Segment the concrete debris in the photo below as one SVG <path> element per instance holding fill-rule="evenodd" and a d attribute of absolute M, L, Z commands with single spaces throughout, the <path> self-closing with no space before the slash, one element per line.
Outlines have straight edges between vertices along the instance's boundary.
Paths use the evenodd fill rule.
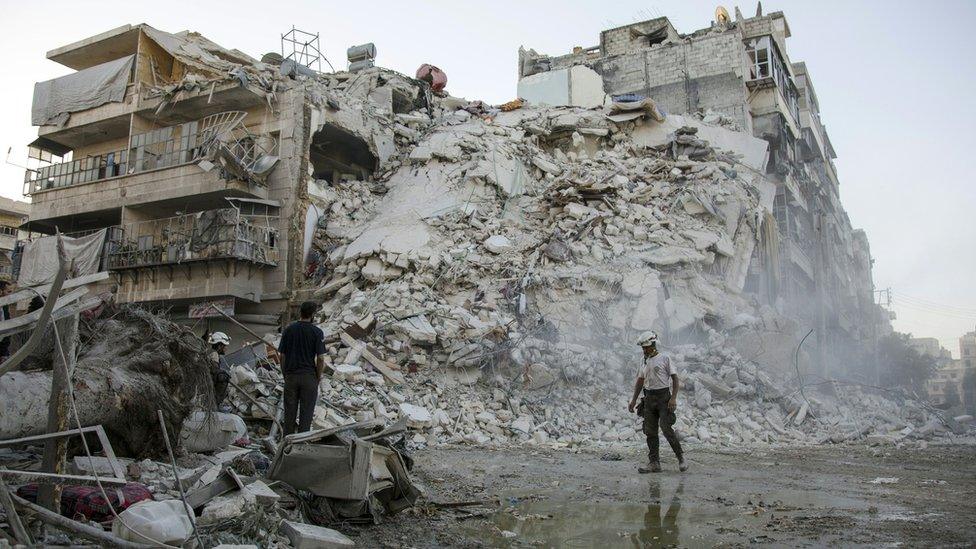
<path fill-rule="evenodd" d="M 350 547 L 355 547 L 355 542 L 335 530 L 318 526 L 290 521 L 284 521 L 280 529 L 288 538 L 293 548 L 300 549 L 334 549 Z"/>
<path fill-rule="evenodd" d="M 356 50 L 357 71 L 322 74 L 289 60 L 262 63 L 183 33 L 156 38 L 169 44 L 182 63 L 205 71 L 147 91 L 164 113 L 180 95 L 226 84 L 258 86 L 272 106 L 277 86 L 305 86 L 304 112 L 320 141 L 299 193 L 304 221 L 292 223 L 288 253 L 308 262 L 290 275 L 302 285 L 281 293 L 321 301 L 315 321 L 325 334 L 327 374 L 321 378 L 311 431 L 277 439 L 285 383 L 274 355 L 228 368 L 231 385 L 223 405 L 231 412 L 216 412 L 206 347 L 189 331 L 138 308 L 125 308 L 86 327 L 74 376 L 82 424 L 102 424 L 127 446 L 116 463 L 158 499 L 128 508 L 129 528 L 179 546 L 192 535 L 180 488 L 204 528 L 276 511 L 300 497 L 303 516 L 320 525 L 373 520 L 411 507 L 421 495 L 410 477 L 412 447 L 460 444 L 599 449 L 610 460 L 644 444 L 640 420 L 626 408 L 640 356 L 632 342 L 641 331 L 656 330 L 681 379 L 676 430 L 687 444 L 742 448 L 802 444 L 889 445 L 972 442 L 973 416 L 947 418 L 909 395 L 856 383 L 817 380 L 800 369 L 813 359 L 797 348 L 807 327 L 782 307 L 761 303 L 747 290 L 754 250 L 767 246 L 776 188 L 764 174 L 770 143 L 741 130 L 734 119 L 718 112 L 665 116 L 652 98 L 635 94 L 585 102 L 594 108 L 546 105 L 517 100 L 498 107 L 446 95 L 447 76 L 434 65 L 422 65 L 413 79 L 371 65 L 374 52 Z M 52 378 L 49 356 L 7 375 L 0 387 L 0 439 L 43 433 Z M 298 547 L 352 547 L 354 542 L 334 530 L 281 518 L 250 540 Z M 252 137 L 242 134 L 199 165 L 260 184 L 276 159 L 244 166 L 232 146 Z M 179 466 L 152 461 L 161 454 L 154 413 L 161 408 L 181 448 Z M 81 472 L 115 472 L 114 463 L 74 459 Z M 350 158 L 328 158 L 324 151 L 338 142 Z M 117 521 L 112 530 L 122 538 L 139 541 Z"/>
<path fill-rule="evenodd" d="M 425 443 L 597 445 L 627 443 L 640 428 L 626 411 L 620 388 L 628 385 L 637 358 L 630 333 L 651 329 L 669 334 L 669 351 L 680 368 L 690 405 L 679 408 L 679 433 L 699 443 L 721 445 L 807 443 L 863 440 L 868 434 L 888 434 L 910 423 L 921 429 L 932 415 L 913 400 L 850 386 L 804 399 L 794 391 L 790 359 L 797 339 L 795 321 L 746 297 L 744 269 L 761 233 L 760 219 L 771 214 L 771 184 L 758 174 L 768 144 L 740 131 L 727 116 L 716 114 L 612 121 L 597 110 L 524 104 L 513 110 L 492 109 L 436 97 L 428 109 L 397 116 L 398 122 L 414 131 L 399 134 L 399 154 L 376 179 L 384 193 L 374 193 L 374 183 L 350 180 L 331 186 L 336 198 L 321 204 L 333 213 L 327 225 L 316 233 L 312 246 L 324 258 L 307 282 L 310 290 L 324 298 L 318 321 L 325 334 L 341 333 L 366 313 L 379 321 L 366 340 L 377 356 L 407 372 L 407 382 L 396 387 L 397 397 L 363 378 L 323 380 L 321 399 L 342 409 L 317 415 L 320 428 L 376 418 L 406 418 Z M 777 348 L 752 361 L 736 350 L 739 334 L 758 330 L 763 345 Z M 342 365 L 350 352 L 341 345 L 329 345 L 329 360 Z M 654 102 L 634 97 L 641 115 L 649 113 Z M 580 400 L 579 395 L 600 386 L 603 398 Z M 868 423 L 871 431 L 863 434 L 854 421 Z M 769 325 L 788 332 L 762 334 Z M 337 292 L 336 278 L 350 281 Z M 934 435 L 923 428 L 911 436 Z M 510 174 L 518 174 L 517 195 Z"/>

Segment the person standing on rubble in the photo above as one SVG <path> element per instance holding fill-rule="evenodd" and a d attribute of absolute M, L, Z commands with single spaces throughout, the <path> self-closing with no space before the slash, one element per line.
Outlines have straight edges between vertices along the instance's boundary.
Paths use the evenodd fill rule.
<path fill-rule="evenodd" d="M 638 468 L 639 473 L 660 472 L 659 445 L 658 431 L 659 427 L 678 459 L 680 471 L 685 472 L 689 468 L 683 458 L 683 451 L 673 427 L 676 421 L 677 396 L 679 389 L 679 382 L 677 372 L 668 355 L 659 352 L 657 348 L 657 334 L 652 331 L 641 335 L 637 342 L 643 348 L 643 360 L 638 372 L 633 395 L 628 407 L 629 411 L 633 413 L 636 407 L 643 420 L 643 428 L 649 451 L 649 464 Z M 638 399 L 643 391 L 643 400 L 638 406 Z"/>
<path fill-rule="evenodd" d="M 287 326 L 283 332 L 277 350 L 281 357 L 282 371 L 284 378 L 284 409 L 283 434 L 286 436 L 295 432 L 304 432 L 310 429 L 314 411 L 317 401 L 319 384 L 325 368 L 324 356 L 326 352 L 323 331 L 312 323 L 313 317 L 318 308 L 317 304 L 307 300 L 300 305 L 300 319 Z M 296 414 L 298 426 L 296 430 Z"/>
<path fill-rule="evenodd" d="M 223 332 L 218 331 L 211 334 L 207 340 L 212 349 L 209 355 L 211 363 L 211 373 L 213 381 L 216 405 L 218 410 L 227 397 L 230 378 L 230 369 L 224 357 L 231 338 Z"/>

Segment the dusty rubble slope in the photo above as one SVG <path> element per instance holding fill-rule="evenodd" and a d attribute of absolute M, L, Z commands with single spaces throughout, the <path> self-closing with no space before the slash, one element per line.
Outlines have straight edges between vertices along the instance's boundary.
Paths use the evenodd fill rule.
<path fill-rule="evenodd" d="M 671 116 L 663 123 L 645 120 L 615 124 L 599 110 L 526 106 L 505 112 L 448 97 L 435 99 L 429 110 L 395 115 L 397 151 L 372 181 L 317 182 L 312 201 L 324 211 L 313 246 L 310 286 L 323 302 L 319 320 L 328 335 L 359 323 L 375 353 L 418 373 L 405 386 L 389 391 L 359 353 L 334 343 L 329 354 L 337 373 L 324 392 L 316 423 L 324 426 L 382 415 L 409 415 L 414 425 L 431 430 L 416 441 L 557 440 L 564 443 L 633 438 L 637 421 L 624 410 L 639 356 L 634 337 L 643 330 L 657 329 L 683 375 L 686 395 L 678 425 L 686 439 L 714 443 L 845 440 L 871 434 L 890 439 L 944 428 L 920 405 L 889 393 L 865 395 L 858 387 L 834 388 L 833 395 L 797 391 L 788 353 L 758 353 L 747 359 L 734 349 L 734 334 L 792 342 L 796 325 L 741 293 L 748 264 L 772 205 L 773 187 L 761 175 L 766 143 L 740 131 L 719 114 L 698 118 Z M 239 373 L 270 393 L 267 380 Z"/>
<path fill-rule="evenodd" d="M 311 244 L 307 285 L 323 303 L 319 318 L 330 339 L 330 357 L 338 373 L 324 388 L 316 422 L 322 426 L 405 413 L 436 440 L 613 440 L 630 438 L 638 422 L 623 409 L 640 353 L 633 342 L 641 330 L 656 329 L 682 372 L 686 394 L 678 429 L 689 439 L 715 443 L 845 440 L 869 434 L 889 441 L 944 430 L 946 425 L 920 404 L 889 392 L 865 394 L 861 387 L 824 384 L 800 392 L 793 352 L 805 329 L 742 293 L 751 258 L 762 233 L 776 230 L 771 212 L 775 186 L 763 177 L 768 146 L 720 114 L 662 117 L 654 108 L 608 115 L 599 109 L 537 107 L 514 102 L 501 108 L 432 93 L 426 84 L 381 68 L 318 75 L 228 52 L 194 34 L 160 36 L 169 49 L 200 73 L 158 93 L 172 98 L 220 79 L 265 88 L 271 106 L 280 90 L 299 86 L 304 91 L 311 132 L 331 124 L 365 145 L 379 169 L 367 180 L 308 181 L 297 193 L 324 214 Z M 384 389 L 361 350 L 350 351 L 334 336 L 355 322 L 373 353 L 418 373 L 396 390 Z M 271 405 L 277 404 L 277 373 L 238 369 L 234 379 Z M 263 419 L 268 413 L 237 395 L 237 407 Z"/>

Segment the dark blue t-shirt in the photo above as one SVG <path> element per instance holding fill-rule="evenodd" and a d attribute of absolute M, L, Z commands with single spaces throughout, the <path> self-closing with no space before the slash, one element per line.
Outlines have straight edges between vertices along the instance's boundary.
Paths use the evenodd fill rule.
<path fill-rule="evenodd" d="M 285 328 L 278 346 L 278 352 L 285 354 L 285 359 L 281 369 L 284 374 L 309 373 L 316 373 L 316 356 L 325 354 L 324 334 L 322 330 L 310 322 L 304 321 L 295 321 Z"/>

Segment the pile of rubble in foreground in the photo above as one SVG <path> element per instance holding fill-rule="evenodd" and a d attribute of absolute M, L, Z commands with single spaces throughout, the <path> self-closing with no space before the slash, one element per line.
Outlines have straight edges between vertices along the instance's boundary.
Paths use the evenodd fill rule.
<path fill-rule="evenodd" d="M 279 435 L 258 439 L 259 423 L 250 430 L 240 416 L 212 411 L 215 406 L 207 345 L 189 329 L 140 308 L 103 303 L 81 320 L 77 358 L 70 371 L 72 389 L 65 431 L 47 431 L 47 404 L 53 382 L 49 351 L 36 353 L 17 370 L 4 374 L 0 384 L 3 409 L 0 425 L 0 547 L 9 547 L 6 535 L 25 546 L 78 545 L 84 541 L 110 547 L 182 546 L 194 539 L 197 547 L 214 547 L 221 543 L 258 542 L 264 547 L 354 546 L 350 539 L 321 525 L 370 523 L 414 505 L 420 493 L 409 477 L 413 462 L 405 446 L 406 422 L 394 423 L 378 419 L 283 438 Z M 63 468 L 45 467 L 47 443 L 66 440 Z M 60 497 L 44 495 L 53 479 L 61 481 Z"/>
<path fill-rule="evenodd" d="M 525 444 L 559 448 L 611 448 L 621 446 L 643 447 L 640 419 L 626 410 L 631 381 L 590 379 L 584 386 L 556 377 L 550 369 L 537 365 L 514 381 L 498 374 L 481 380 L 440 369 L 407 374 L 405 383 L 392 386 L 380 373 L 344 368 L 321 382 L 320 401 L 313 426 L 322 427 L 376 419 L 405 419 L 413 432 L 408 438 L 412 447 L 458 444 L 502 445 Z M 975 443 L 969 416 L 948 417 L 905 394 L 838 382 L 807 387 L 802 395 L 793 384 L 782 386 L 730 348 L 684 345 L 672 350 L 672 358 L 681 372 L 683 385 L 675 429 L 686 444 L 740 448 L 761 445 L 784 445 L 838 443 L 897 444 L 923 444 Z M 237 383 L 252 399 L 232 391 L 235 408 L 262 435 L 268 416 L 263 407 L 279 403 L 283 382 L 279 373 L 271 368 L 252 369 L 240 365 L 233 374 Z"/>

